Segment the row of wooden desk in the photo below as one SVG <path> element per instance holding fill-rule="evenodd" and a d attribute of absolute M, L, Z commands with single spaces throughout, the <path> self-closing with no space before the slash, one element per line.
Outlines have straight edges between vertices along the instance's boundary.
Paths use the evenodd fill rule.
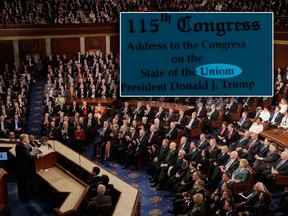
<path fill-rule="evenodd" d="M 73 101 L 77 101 L 75 102 L 79 105 L 81 105 L 85 100 L 89 106 L 97 106 L 99 102 L 102 106 L 106 106 L 110 108 L 111 108 L 111 115 L 114 116 L 116 112 L 116 106 L 118 102 L 118 99 L 110 98 L 82 98 L 72 97 L 68 97 L 65 99 L 65 103 L 68 105 L 72 105 Z"/>
<path fill-rule="evenodd" d="M 165 110 L 163 111 L 167 111 L 171 108 L 175 109 L 174 110 L 174 112 L 179 113 L 180 110 L 183 110 L 186 115 L 191 115 L 195 108 L 194 106 L 190 106 L 181 104 L 165 102 L 155 101 L 146 100 L 130 99 L 132 100 L 128 100 L 130 106 L 137 106 L 138 101 L 140 101 L 142 102 L 142 106 L 147 106 L 145 105 L 149 104 L 153 110 L 158 110 L 160 106 L 161 107 Z"/>
<path fill-rule="evenodd" d="M 58 215 L 79 215 L 77 211 L 80 206 L 87 198 L 89 186 L 73 175 L 69 172 L 53 162 L 56 158 L 56 153 L 59 154 L 86 171 L 90 173 L 96 164 L 85 157 L 79 154 L 60 142 L 51 140 L 49 142 L 52 146 L 55 154 L 51 153 L 47 159 L 47 157 L 41 158 L 36 161 L 36 167 L 40 165 L 38 168 L 37 175 L 43 179 L 47 183 L 55 190 L 61 193 L 63 192 L 69 194 L 60 207 L 54 209 Z M 114 210 L 113 215 L 118 216 L 133 216 L 140 215 L 140 191 L 98 165 L 101 169 L 100 175 L 106 174 L 110 179 L 110 183 L 114 185 L 115 189 L 120 192 L 120 196 Z M 15 156 L 15 148 L 16 142 L 12 143 L 5 139 L 0 141 L 0 148 L 10 148 L 10 153 Z"/>
<path fill-rule="evenodd" d="M 288 131 L 281 128 L 276 129 L 264 130 L 264 131 L 260 133 L 260 137 L 261 136 L 268 139 L 277 144 L 283 149 L 288 148 Z"/>

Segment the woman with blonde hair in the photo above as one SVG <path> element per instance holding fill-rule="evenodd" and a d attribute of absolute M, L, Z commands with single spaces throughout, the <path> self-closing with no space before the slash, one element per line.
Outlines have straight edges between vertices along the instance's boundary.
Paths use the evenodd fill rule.
<path fill-rule="evenodd" d="M 247 160 L 245 159 L 240 159 L 240 163 L 238 168 L 232 173 L 232 177 L 230 181 L 232 183 L 236 183 L 243 182 L 247 181 L 249 173 L 248 169 L 247 168 L 248 164 L 249 164 Z"/>

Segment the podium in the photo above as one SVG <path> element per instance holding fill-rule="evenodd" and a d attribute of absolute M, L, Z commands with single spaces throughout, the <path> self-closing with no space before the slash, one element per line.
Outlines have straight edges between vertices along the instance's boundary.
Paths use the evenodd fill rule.
<path fill-rule="evenodd" d="M 7 206 L 8 208 L 8 200 L 7 183 L 7 172 L 2 168 L 0 168 L 0 215 L 3 210 L 4 212 Z"/>
<path fill-rule="evenodd" d="M 39 149 L 43 155 L 43 157 L 41 157 L 35 161 L 36 170 L 38 171 L 40 170 L 47 169 L 56 165 L 57 161 L 56 156 L 57 156 L 55 151 L 51 148 L 48 148 L 48 146 L 41 146 Z"/>

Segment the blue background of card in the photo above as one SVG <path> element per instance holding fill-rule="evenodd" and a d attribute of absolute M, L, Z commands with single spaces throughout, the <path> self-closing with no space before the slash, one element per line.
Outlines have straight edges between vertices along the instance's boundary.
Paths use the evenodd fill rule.
<path fill-rule="evenodd" d="M 135 85 L 149 82 L 155 84 L 167 83 L 167 91 L 127 91 L 121 88 L 121 96 L 196 96 L 227 95 L 244 96 L 248 95 L 259 96 L 268 96 L 273 94 L 272 82 L 273 76 L 273 28 L 272 23 L 273 15 L 270 13 L 168 13 L 171 17 L 171 24 L 160 21 L 161 13 L 121 13 L 121 52 L 120 56 L 121 60 L 121 84 Z M 187 15 L 192 16 L 191 20 L 193 23 L 202 22 L 226 22 L 230 21 L 234 22 L 238 21 L 242 22 L 247 21 L 260 21 L 260 30 L 256 31 L 228 31 L 223 37 L 216 36 L 216 32 L 196 32 L 192 31 L 187 33 L 180 32 L 177 27 L 177 22 L 179 18 Z M 168 77 L 167 72 L 176 68 L 181 69 L 186 67 L 192 70 L 202 65 L 215 63 L 228 64 L 234 65 L 242 69 L 242 74 L 231 78 L 221 79 L 211 79 L 195 75 L 187 77 L 187 76 Z M 174 81 L 184 84 L 189 83 L 205 82 L 207 79 L 209 83 L 213 80 L 219 88 L 212 91 L 211 89 L 195 90 L 169 90 L 169 82 Z M 246 48 L 229 48 L 228 50 L 214 49 L 204 49 L 200 47 L 203 40 L 207 40 L 215 42 L 246 42 Z M 133 51 L 127 49 L 130 42 L 134 44 L 146 41 L 153 44 L 167 44 L 168 49 L 162 50 L 149 50 Z M 152 19 L 158 19 L 159 31 L 155 33 L 151 32 L 139 33 L 140 28 L 139 19 L 144 19 L 146 25 L 148 26 Z M 223 80 L 230 82 L 252 82 L 256 83 L 251 92 L 245 88 L 236 88 L 224 89 L 222 83 Z M 164 78 L 141 78 L 141 68 L 165 70 L 166 74 Z M 188 40 L 193 43 L 198 42 L 200 46 L 198 49 L 183 49 L 182 43 Z M 197 56 L 203 56 L 203 62 L 186 62 L 186 55 L 193 54 Z M 171 56 L 181 56 L 185 57 L 185 63 L 171 63 Z M 130 27 L 128 23 L 129 18 L 133 20 L 136 32 L 132 34 L 128 32 Z M 170 50 L 170 42 L 176 43 L 180 43 L 181 48 L 177 50 Z"/>

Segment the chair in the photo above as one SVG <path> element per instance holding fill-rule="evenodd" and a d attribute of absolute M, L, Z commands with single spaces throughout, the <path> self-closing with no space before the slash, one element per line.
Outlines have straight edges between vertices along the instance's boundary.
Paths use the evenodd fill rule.
<path fill-rule="evenodd" d="M 274 190 L 275 188 L 280 186 L 283 187 L 288 186 L 288 176 L 283 174 L 277 174 L 273 176 L 273 186 Z"/>
<path fill-rule="evenodd" d="M 212 132 L 220 127 L 222 123 L 224 115 L 224 111 L 218 111 L 220 112 L 219 115 L 218 119 L 212 120 L 212 124 L 210 125 L 210 129 Z"/>
<path fill-rule="evenodd" d="M 238 120 L 240 117 L 241 112 L 242 108 L 242 104 L 238 104 L 237 110 L 233 113 L 231 114 L 230 118 L 230 122 L 237 121 L 238 121 Z"/>
<path fill-rule="evenodd" d="M 92 216 L 92 215 L 103 216 L 112 216 L 112 205 L 111 203 L 101 204 L 98 203 L 94 201 L 90 201 L 88 204 L 88 214 Z"/>
<path fill-rule="evenodd" d="M 181 137 L 182 139 L 182 130 L 181 129 L 177 129 L 178 131 L 177 138 L 175 139 L 169 140 L 172 142 L 174 142 L 178 145 L 180 142 Z"/>

